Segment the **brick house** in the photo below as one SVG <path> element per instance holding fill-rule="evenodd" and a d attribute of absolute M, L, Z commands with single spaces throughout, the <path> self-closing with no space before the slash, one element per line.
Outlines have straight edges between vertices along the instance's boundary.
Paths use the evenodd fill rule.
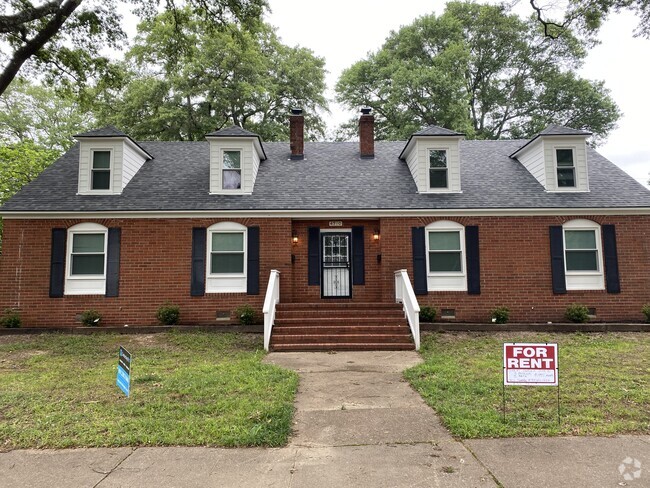
<path fill-rule="evenodd" d="M 374 141 L 374 117 L 365 109 L 359 119 L 360 142 L 304 142 L 304 117 L 297 109 L 290 117 L 290 143 L 265 143 L 255 134 L 234 126 L 211 133 L 202 142 L 137 142 L 111 126 L 77 135 L 79 143 L 4 205 L 4 251 L 0 259 L 0 308 L 18 308 L 26 326 L 76 326 L 78 313 L 92 308 L 101 312 L 103 325 L 153 325 L 157 308 L 167 300 L 180 306 L 182 324 L 219 325 L 232 318 L 234 308 L 247 302 L 261 312 L 266 298 L 280 297 L 275 319 L 267 313 L 267 322 L 275 323 L 272 341 L 276 348 L 361 347 L 414 347 L 401 308 L 416 307 L 407 314 L 413 328 L 417 306 L 434 305 L 448 321 L 487 322 L 490 308 L 508 306 L 512 323 L 560 322 L 569 303 L 584 303 L 602 321 L 640 321 L 642 305 L 650 300 L 650 243 L 650 192 L 586 144 L 589 133 L 550 125 L 531 140 L 468 141 L 454 131 L 431 126 L 400 142 Z"/>

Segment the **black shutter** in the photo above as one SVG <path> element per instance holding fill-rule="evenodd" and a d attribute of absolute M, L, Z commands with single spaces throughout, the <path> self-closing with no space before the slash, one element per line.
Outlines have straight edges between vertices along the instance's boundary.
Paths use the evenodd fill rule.
<path fill-rule="evenodd" d="M 412 227 L 412 243 L 413 265 L 413 284 L 415 295 L 426 295 L 428 292 L 427 277 L 426 258 L 425 232 L 424 227 Z"/>
<path fill-rule="evenodd" d="M 364 231 L 364 227 L 362 226 L 352 227 L 352 263 L 353 285 L 365 285 L 365 254 Z"/>
<path fill-rule="evenodd" d="M 66 229 L 56 228 L 52 230 L 51 255 L 50 284 L 50 291 L 49 296 L 52 298 L 62 298 L 64 294 L 65 260 L 66 248 Z"/>
<path fill-rule="evenodd" d="M 308 285 L 320 285 L 320 229 L 317 227 L 309 227 L 308 232 Z"/>
<path fill-rule="evenodd" d="M 260 256 L 260 228 L 256 226 L 254 227 L 248 227 L 248 246 L 247 251 L 248 255 L 247 260 L 247 295 L 259 295 Z"/>
<path fill-rule="evenodd" d="M 553 291 L 554 294 L 566 294 L 566 287 L 563 240 L 563 228 L 560 226 L 550 226 L 550 240 L 551 262 L 552 281 Z"/>
<path fill-rule="evenodd" d="M 120 254 L 121 228 L 108 228 L 107 258 L 106 283 L 106 288 L 105 297 L 115 297 L 119 296 L 119 280 Z"/>
<path fill-rule="evenodd" d="M 206 260 L 206 246 L 207 232 L 206 228 L 192 228 L 192 252 L 191 275 L 191 296 L 203 296 L 205 292 Z"/>
<path fill-rule="evenodd" d="M 606 288 L 608 293 L 620 293 L 620 285 L 617 250 L 615 227 L 614 225 L 603 225 L 602 230 L 605 270 Z"/>
<path fill-rule="evenodd" d="M 465 229 L 467 276 L 468 294 L 475 295 L 480 295 L 480 271 L 479 248 L 479 231 L 478 226 L 466 226 Z"/>

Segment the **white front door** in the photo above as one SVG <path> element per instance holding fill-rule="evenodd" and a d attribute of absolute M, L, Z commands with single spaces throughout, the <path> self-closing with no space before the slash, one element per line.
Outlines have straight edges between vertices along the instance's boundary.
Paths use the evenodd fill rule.
<path fill-rule="evenodd" d="M 322 297 L 327 298 L 338 297 L 347 298 L 351 297 L 350 251 L 350 233 L 322 233 Z"/>

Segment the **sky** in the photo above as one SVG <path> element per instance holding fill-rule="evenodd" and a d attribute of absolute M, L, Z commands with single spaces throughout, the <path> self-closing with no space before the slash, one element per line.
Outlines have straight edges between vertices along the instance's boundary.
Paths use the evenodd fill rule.
<path fill-rule="evenodd" d="M 401 0 L 397 2 L 384 0 L 330 0 L 326 2 L 305 0 L 269 0 L 271 11 L 267 16 L 268 23 L 275 26 L 284 44 L 307 47 L 326 60 L 328 95 L 331 113 L 328 118 L 328 129 L 332 129 L 356 114 L 346 111 L 335 103 L 333 88 L 342 71 L 381 46 L 391 30 L 396 30 L 425 14 L 442 13 L 445 2 L 437 0 Z M 633 14 L 624 13 L 611 16 L 605 23 L 599 34 L 601 44 L 592 49 L 579 75 L 585 78 L 604 81 L 623 114 L 618 123 L 618 128 L 611 133 L 606 143 L 597 148 L 600 153 L 622 168 L 640 182 L 646 185 L 650 170 L 650 139 L 647 120 L 650 115 L 650 97 L 647 90 L 650 68 L 647 60 L 650 53 L 650 40 L 632 36 L 637 23 Z M 529 3 L 522 0 L 515 10 L 521 15 L 529 15 Z"/>

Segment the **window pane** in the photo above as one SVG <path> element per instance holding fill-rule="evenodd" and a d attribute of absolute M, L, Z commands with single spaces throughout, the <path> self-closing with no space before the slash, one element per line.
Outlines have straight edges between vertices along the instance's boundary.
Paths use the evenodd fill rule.
<path fill-rule="evenodd" d="M 432 272 L 458 272 L 462 271 L 461 262 L 461 252 L 431 252 L 429 255 L 429 270 Z"/>
<path fill-rule="evenodd" d="M 239 170 L 223 170 L 223 189 L 241 189 L 241 175 Z"/>
<path fill-rule="evenodd" d="M 451 231 L 447 232 L 429 232 L 429 250 L 460 250 L 460 233 L 457 231 Z"/>
<path fill-rule="evenodd" d="M 73 253 L 86 253 L 90 252 L 97 253 L 104 253 L 104 234 L 73 234 Z"/>
<path fill-rule="evenodd" d="M 221 251 L 244 251 L 243 242 L 243 233 L 212 233 L 212 252 Z"/>
<path fill-rule="evenodd" d="M 430 164 L 430 168 L 447 168 L 446 150 L 430 150 L 429 152 Z"/>
<path fill-rule="evenodd" d="M 567 249 L 596 249 L 596 242 L 595 231 L 591 230 L 565 230 L 565 241 Z"/>
<path fill-rule="evenodd" d="M 573 158 L 573 151 L 570 149 L 557 149 L 556 151 L 557 167 L 571 167 L 574 165 Z"/>
<path fill-rule="evenodd" d="M 213 253 L 211 256 L 211 274 L 226 273 L 243 273 L 244 269 L 244 257 L 243 253 L 231 254 L 217 254 Z"/>
<path fill-rule="evenodd" d="M 110 169 L 110 151 L 93 151 L 93 169 Z"/>
<path fill-rule="evenodd" d="M 575 185 L 574 168 L 557 168 L 558 180 L 558 187 L 574 187 Z"/>
<path fill-rule="evenodd" d="M 442 170 L 430 169 L 430 188 L 447 188 L 447 169 Z"/>
<path fill-rule="evenodd" d="M 104 275 L 104 254 L 97 254 L 95 255 L 72 255 L 71 275 Z"/>
<path fill-rule="evenodd" d="M 102 171 L 92 171 L 92 189 L 97 190 L 105 190 L 110 189 L 110 171 L 100 170 Z"/>
<path fill-rule="evenodd" d="M 597 258 L 597 251 L 570 251 L 566 251 L 566 267 L 567 271 L 598 271 Z"/>
<path fill-rule="evenodd" d="M 224 151 L 224 169 L 240 169 L 240 151 Z"/>

